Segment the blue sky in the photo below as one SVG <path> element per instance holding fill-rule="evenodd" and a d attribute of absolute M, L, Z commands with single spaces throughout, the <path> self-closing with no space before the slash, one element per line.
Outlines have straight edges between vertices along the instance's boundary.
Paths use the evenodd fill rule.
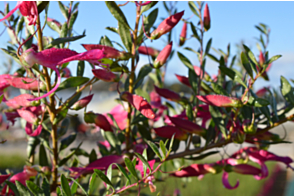
<path fill-rule="evenodd" d="M 253 37 L 259 37 L 260 33 L 254 26 L 261 22 L 268 25 L 271 29 L 269 48 L 269 56 L 280 54 L 284 56 L 274 63 L 269 72 L 270 82 L 266 82 L 261 79 L 257 83 L 257 87 L 264 85 L 279 86 L 279 81 L 280 75 L 284 75 L 288 79 L 293 78 L 294 54 L 294 32 L 293 25 L 294 11 L 293 13 L 294 2 L 222 2 L 218 1 L 216 2 L 207 2 L 209 6 L 211 17 L 211 29 L 205 35 L 205 44 L 211 37 L 213 38 L 212 47 L 226 50 L 227 44 L 231 42 L 231 53 L 236 53 L 236 47 L 234 46 L 242 40 L 251 48 L 255 55 L 258 55 L 258 51 L 255 45 L 256 41 Z M 70 48 L 79 52 L 85 51 L 80 44 L 85 43 L 98 43 L 101 36 L 106 35 L 112 40 L 120 42 L 120 38 L 113 33 L 105 29 L 106 25 L 116 27 L 117 23 L 114 17 L 111 15 L 104 2 L 80 2 L 78 19 L 73 29 L 80 35 L 86 29 L 86 37 L 71 44 Z M 187 68 L 181 63 L 176 55 L 175 55 L 172 61 L 169 65 L 167 76 L 167 81 L 172 81 L 176 80 L 174 73 L 185 75 L 187 74 Z M 57 2 L 50 2 L 49 17 L 56 19 L 63 23 L 65 20 L 60 11 Z M 130 3 L 122 8 L 131 26 L 134 26 L 135 20 L 135 7 L 134 3 Z M 178 11 L 186 10 L 183 18 L 189 18 L 192 14 L 188 6 L 188 1 L 177 2 L 177 7 Z M 198 65 L 197 58 L 193 53 L 186 51 L 174 44 L 173 48 L 184 53 L 191 61 L 194 65 Z M 206 71 L 211 74 L 216 74 L 218 65 L 212 61 L 208 61 L 206 65 Z M 160 24 L 160 17 L 168 16 L 161 1 L 155 6 L 159 8 L 159 16 L 155 24 Z M 161 49 L 167 44 L 160 40 L 151 42 L 147 41 L 146 45 Z M 175 29 L 175 34 L 173 35 L 174 43 L 178 43 L 178 39 L 183 23 L 179 23 Z M 200 47 L 196 40 L 191 39 L 183 46 L 189 46 L 196 50 Z M 4 48 L 9 37 L 6 31 L 0 38 L 0 43 Z M 57 34 L 47 27 L 44 32 L 44 36 L 50 36 L 57 38 Z M 140 65 L 146 64 L 148 61 L 146 57 L 141 57 Z M 76 63 L 70 63 L 70 69 L 75 73 Z M 90 67 L 87 66 L 86 74 L 90 77 L 91 73 Z M 0 2 L 0 7 L 3 11 L 5 2 Z M 17 2 L 10 2 L 10 8 L 14 7 Z M 195 23 L 199 22 L 195 16 L 191 19 Z M 0 32 L 4 29 L 4 25 L 0 23 Z M 5 54 L 0 54 L 3 60 Z M 64 2 L 66 6 L 70 2 Z"/>

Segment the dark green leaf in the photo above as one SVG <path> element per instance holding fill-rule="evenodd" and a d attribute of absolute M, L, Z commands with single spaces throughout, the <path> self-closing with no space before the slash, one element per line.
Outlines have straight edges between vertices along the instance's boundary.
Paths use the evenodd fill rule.
<path fill-rule="evenodd" d="M 139 180 L 137 173 L 134 166 L 132 162 L 129 158 L 125 157 L 127 158 L 124 158 L 125 164 L 132 175 L 133 176 L 138 180 Z"/>
<path fill-rule="evenodd" d="M 16 29 L 16 34 L 17 36 L 22 29 L 23 29 L 24 23 L 24 17 L 23 16 L 19 19 Z"/>
<path fill-rule="evenodd" d="M 281 57 L 283 56 L 281 55 L 276 55 L 272 57 L 265 63 L 268 65 L 272 63 L 274 61 L 275 61 Z M 265 67 L 265 69 L 266 69 L 266 68 Z"/>
<path fill-rule="evenodd" d="M 34 195 L 39 196 L 43 195 L 43 192 L 41 188 L 39 187 L 33 182 L 29 180 L 26 180 L 26 185 L 28 188 Z"/>
<path fill-rule="evenodd" d="M 43 178 L 42 189 L 43 191 L 45 196 L 50 196 L 50 185 L 46 177 Z"/>
<path fill-rule="evenodd" d="M 76 139 L 76 135 L 78 134 L 75 133 L 73 133 L 71 134 L 65 138 L 61 140 L 61 142 L 59 150 L 60 151 L 66 148 Z"/>
<path fill-rule="evenodd" d="M 65 174 L 61 174 L 61 185 L 63 193 L 67 196 L 71 196 L 71 192 L 68 180 L 67 179 L 64 175 Z"/>
<path fill-rule="evenodd" d="M 10 189 L 14 192 L 15 196 L 20 196 L 20 194 L 18 190 L 18 189 L 15 184 L 9 181 L 6 181 L 6 183 Z M 21 187 L 20 191 L 26 193 L 25 191 L 26 187 L 25 189 L 21 189 L 23 188 Z M 18 182 L 20 185 L 21 183 L 19 183 L 19 181 L 16 180 L 16 182 Z M 27 195 L 29 196 L 30 194 L 29 195 L 27 194 L 23 194 L 26 195 Z"/>
<path fill-rule="evenodd" d="M 154 9 L 147 17 L 144 17 L 144 27 L 146 32 L 148 32 L 150 29 L 154 24 L 158 15 L 158 8 Z"/>
<path fill-rule="evenodd" d="M 71 14 L 70 19 L 68 25 L 68 29 L 71 30 L 72 30 L 74 24 L 78 15 L 78 11 L 75 11 L 75 12 Z"/>
<path fill-rule="evenodd" d="M 293 106 L 294 104 L 294 99 L 293 90 L 290 84 L 287 79 L 282 76 L 281 77 L 281 92 L 286 101 L 290 102 Z"/>
<path fill-rule="evenodd" d="M 89 187 L 88 190 L 88 194 L 91 195 L 92 195 L 95 190 L 97 189 L 97 179 L 98 181 L 96 173 L 93 173 L 90 179 Z"/>
<path fill-rule="evenodd" d="M 162 152 L 163 155 L 163 159 L 167 158 L 166 157 L 167 150 L 165 144 L 161 139 L 160 141 L 160 148 Z"/>
<path fill-rule="evenodd" d="M 201 41 L 199 36 L 197 32 L 197 30 L 193 23 L 191 22 L 190 24 L 192 32 L 193 32 L 193 36 L 200 42 Z"/>
<path fill-rule="evenodd" d="M 266 34 L 268 33 L 262 29 L 258 26 L 255 26 L 255 28 L 257 28 L 261 33 Z"/>
<path fill-rule="evenodd" d="M 91 163 L 95 161 L 96 159 L 97 161 L 97 155 L 95 150 L 93 148 L 91 152 L 89 155 L 89 163 Z"/>
<path fill-rule="evenodd" d="M 244 68 L 252 79 L 254 79 L 253 74 L 253 72 L 251 68 L 250 63 L 246 55 L 242 52 L 241 53 L 241 61 Z"/>
<path fill-rule="evenodd" d="M 118 29 L 114 27 L 106 27 L 106 29 L 115 33 L 118 33 Z"/>
<path fill-rule="evenodd" d="M 59 1 L 59 3 L 58 1 L 59 7 L 63 16 L 64 16 L 67 21 L 68 19 L 68 12 L 62 2 Z"/>
<path fill-rule="evenodd" d="M 131 52 L 132 48 L 132 40 L 131 35 L 128 27 L 127 29 L 126 27 L 123 23 L 119 23 L 118 30 L 120 37 L 122 41 L 122 42 L 126 48 L 128 52 Z"/>
<path fill-rule="evenodd" d="M 127 29 L 128 29 L 129 31 L 130 27 L 124 14 L 114 1 L 107 1 L 105 2 L 112 15 L 116 18 L 118 22 L 123 24 L 126 28 Z"/>
<path fill-rule="evenodd" d="M 27 151 L 27 156 L 28 158 L 32 156 L 35 152 L 37 146 L 40 142 L 40 140 L 38 138 L 34 137 L 30 137 L 28 138 Z"/>
<path fill-rule="evenodd" d="M 76 154 L 76 153 L 79 149 L 82 144 L 82 142 L 77 146 L 79 147 L 75 148 L 76 149 L 71 152 L 72 153 L 67 154 L 67 156 L 61 160 L 59 161 L 58 166 L 60 167 L 66 163 L 68 162 L 68 159 L 69 161 L 71 157 Z"/>
<path fill-rule="evenodd" d="M 40 1 L 42 2 L 38 3 L 37 7 L 39 15 L 45 8 L 46 8 L 49 3 L 49 1 Z"/>
<path fill-rule="evenodd" d="M 212 43 L 212 38 L 210 38 L 206 45 L 205 50 L 205 54 L 208 54 Z"/>
<path fill-rule="evenodd" d="M 226 90 L 221 87 L 221 86 L 216 83 L 211 83 L 211 85 L 215 93 L 218 94 L 229 96 L 229 95 Z"/>
<path fill-rule="evenodd" d="M 82 85 L 90 80 L 89 79 L 89 78 L 77 76 L 78 77 L 72 77 L 68 78 L 60 84 L 60 85 L 57 90 L 58 91 L 69 88 L 76 87 Z"/>
<path fill-rule="evenodd" d="M 193 70 L 189 69 L 188 72 L 188 76 L 190 77 L 188 77 L 190 85 L 191 85 L 192 89 L 194 92 L 195 93 L 199 92 L 198 91 L 198 84 L 199 78 L 196 74 L 194 68 Z"/>
<path fill-rule="evenodd" d="M 113 164 L 117 166 L 118 168 L 127 179 L 129 184 L 131 184 L 131 178 L 130 180 L 129 176 L 124 168 L 125 167 L 123 167 L 120 165 L 116 163 L 114 163 L 110 165 L 112 166 Z"/>
<path fill-rule="evenodd" d="M 214 55 L 210 54 L 207 53 L 206 55 L 211 59 L 218 63 L 219 63 L 219 61 Z"/>
<path fill-rule="evenodd" d="M 256 66 L 258 65 L 258 63 L 254 55 L 250 49 L 245 45 L 243 45 L 244 48 L 246 52 L 248 57 L 249 57 L 250 62 L 249 62 L 251 67 L 255 72 L 256 74 L 257 72 Z"/>
<path fill-rule="evenodd" d="M 199 10 L 193 1 L 189 1 L 188 3 L 189 7 L 194 14 L 199 17 Z"/>
<path fill-rule="evenodd" d="M 88 194 L 85 190 L 82 185 L 81 185 L 73 178 L 69 177 L 69 179 L 70 179 L 78 185 L 83 192 L 83 194 L 86 194 L 84 195 L 88 196 Z"/>
<path fill-rule="evenodd" d="M 62 137 L 67 131 L 69 127 L 70 123 L 70 120 L 67 118 L 66 118 L 62 121 L 61 126 L 57 131 L 57 134 L 58 138 Z"/>
<path fill-rule="evenodd" d="M 154 152 L 160 159 L 160 160 L 164 160 L 163 159 L 160 153 L 158 148 L 153 142 L 149 141 L 147 142 L 148 144 Z"/>
<path fill-rule="evenodd" d="M 41 144 L 39 148 L 39 165 L 42 166 L 49 166 L 49 164 L 45 148 L 43 144 Z"/>
<path fill-rule="evenodd" d="M 239 83 L 245 87 L 246 88 L 247 88 L 246 84 L 244 82 L 236 72 L 231 69 L 224 66 L 219 66 L 219 68 L 221 71 L 223 73 L 228 76 L 234 81 Z"/>
<path fill-rule="evenodd" d="M 210 113 L 212 117 L 212 119 L 215 124 L 217 129 L 222 132 L 223 135 L 226 139 L 227 135 L 227 132 L 224 121 L 222 117 L 222 113 L 220 112 L 218 107 L 215 107 L 210 105 L 209 108 Z"/>
<path fill-rule="evenodd" d="M 196 157 L 194 157 L 184 158 L 186 159 L 195 161 L 196 160 L 202 160 L 207 157 L 211 155 L 219 153 L 219 151 L 210 151 L 212 152 L 205 153 Z"/>
<path fill-rule="evenodd" d="M 70 42 L 78 40 L 86 36 L 84 31 L 83 35 L 76 36 L 70 37 L 65 37 L 54 39 L 53 39 L 51 43 L 47 45 L 45 49 L 51 48 L 57 45 L 67 43 L 65 42 Z"/>
<path fill-rule="evenodd" d="M 185 66 L 194 71 L 194 67 L 193 66 L 189 60 L 189 59 L 186 58 L 182 53 L 178 52 L 177 51 L 178 56 L 182 62 L 183 62 Z"/>
<path fill-rule="evenodd" d="M 134 84 L 138 83 L 139 81 L 144 79 L 151 71 L 152 73 L 152 69 L 150 65 L 151 64 L 147 64 L 143 66 L 142 66 L 140 70 L 137 78 Z"/>
<path fill-rule="evenodd" d="M 269 105 L 270 103 L 268 100 L 256 97 L 255 98 L 252 96 L 250 96 L 248 101 L 247 104 L 251 106 L 257 107 L 261 107 Z"/>
<path fill-rule="evenodd" d="M 113 190 L 115 190 L 113 185 L 106 175 L 101 171 L 97 169 L 94 169 L 94 171 L 100 178 L 100 179 L 110 186 L 111 186 Z"/>

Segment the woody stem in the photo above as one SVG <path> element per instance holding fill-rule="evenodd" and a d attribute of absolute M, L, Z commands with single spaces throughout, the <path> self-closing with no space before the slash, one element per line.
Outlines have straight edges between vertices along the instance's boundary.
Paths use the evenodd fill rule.
<path fill-rule="evenodd" d="M 131 67 L 131 71 L 129 79 L 129 93 L 133 93 L 133 87 L 135 74 L 136 64 L 135 66 L 136 54 L 136 50 L 137 36 L 139 24 L 140 16 L 141 6 L 137 6 L 135 28 L 133 32 L 133 40 L 132 49 L 131 54 L 132 52 Z M 131 146 L 130 143 L 131 122 L 132 106 L 129 102 L 128 107 L 128 112 L 127 125 L 125 134 L 126 142 L 126 149 L 129 150 Z"/>
<path fill-rule="evenodd" d="M 55 100 L 53 94 L 49 96 L 49 105 L 48 103 L 47 108 L 50 118 L 50 120 L 52 124 L 52 129 L 51 133 L 52 143 L 53 156 L 52 169 L 53 170 L 52 175 L 52 181 L 51 190 L 55 191 L 56 187 L 57 187 L 58 173 L 57 167 L 58 165 L 58 152 L 57 133 L 57 125 L 53 123 L 56 116 Z M 43 51 L 42 32 L 40 21 L 40 18 L 39 15 L 37 20 L 38 32 L 38 45 L 39 51 Z M 48 69 L 45 67 L 43 67 L 43 73 L 44 73 L 47 90 L 48 92 L 52 89 L 50 77 L 48 73 Z"/>

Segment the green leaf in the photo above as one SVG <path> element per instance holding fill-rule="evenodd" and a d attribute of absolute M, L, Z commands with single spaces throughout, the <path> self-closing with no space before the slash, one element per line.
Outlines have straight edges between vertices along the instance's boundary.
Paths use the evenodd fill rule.
<path fill-rule="evenodd" d="M 214 55 L 210 54 L 207 53 L 206 55 L 211 59 L 216 62 L 219 63 L 219 61 Z"/>
<path fill-rule="evenodd" d="M 104 28 L 115 33 L 118 33 L 118 29 L 114 27 L 108 27 Z"/>
<path fill-rule="evenodd" d="M 62 25 L 61 29 L 60 38 L 66 38 L 68 33 L 68 25 L 66 22 Z M 64 43 L 62 43 L 62 47 L 64 47 Z"/>
<path fill-rule="evenodd" d="M 19 60 L 19 59 L 16 54 L 15 52 L 10 51 L 3 48 L 1 48 L 2 51 L 12 57 L 16 62 L 17 63 L 20 65 L 22 65 L 22 64 Z"/>
<path fill-rule="evenodd" d="M 30 137 L 28 138 L 27 151 L 27 156 L 28 158 L 32 156 L 35 152 L 35 150 L 37 146 L 40 142 L 40 140 L 36 137 Z"/>
<path fill-rule="evenodd" d="M 142 6 L 141 9 L 140 15 L 142 15 L 142 13 L 147 11 L 157 4 L 159 2 L 157 1 L 151 1 L 148 5 Z"/>
<path fill-rule="evenodd" d="M 100 178 L 100 179 L 110 186 L 113 190 L 115 190 L 113 185 L 106 175 L 101 171 L 97 169 L 94 169 L 94 171 Z"/>
<path fill-rule="evenodd" d="M 82 93 L 83 92 L 78 92 L 80 93 L 76 93 L 74 97 L 68 101 L 68 99 L 65 104 L 65 108 L 69 108 L 75 103 L 78 101 Z"/>
<path fill-rule="evenodd" d="M 193 66 L 189 60 L 189 59 L 186 58 L 182 53 L 178 52 L 177 51 L 178 56 L 185 66 L 194 71 L 194 67 Z"/>
<path fill-rule="evenodd" d="M 68 19 L 68 12 L 62 2 L 58 1 L 59 7 L 63 16 L 64 16 L 67 21 Z"/>
<path fill-rule="evenodd" d="M 197 30 L 193 23 L 191 22 L 190 24 L 193 35 L 200 43 L 200 40 L 201 42 L 200 37 L 197 32 Z"/>
<path fill-rule="evenodd" d="M 50 196 L 50 185 L 46 177 L 43 178 L 42 189 L 43 191 L 45 196 Z"/>
<path fill-rule="evenodd" d="M 34 195 L 39 196 L 43 195 L 43 192 L 41 188 L 39 187 L 33 182 L 29 180 L 26 180 L 26 185 L 28 188 Z"/>
<path fill-rule="evenodd" d="M 37 6 L 38 12 L 39 14 L 46 8 L 49 3 L 49 1 L 38 1 L 38 5 Z"/>
<path fill-rule="evenodd" d="M 78 11 L 75 11 L 75 12 L 71 14 L 70 19 L 68 25 L 68 29 L 71 30 L 72 30 L 74 24 L 78 15 Z"/>
<path fill-rule="evenodd" d="M 250 96 L 248 101 L 247 104 L 251 106 L 257 107 L 261 107 L 269 105 L 270 103 L 268 100 L 256 97 Z"/>
<path fill-rule="evenodd" d="M 198 86 L 199 78 L 196 74 L 194 68 L 193 70 L 189 69 L 188 72 L 188 76 L 189 82 L 193 91 L 195 92 L 193 93 L 197 93 L 198 91 Z"/>
<path fill-rule="evenodd" d="M 246 52 L 248 57 L 249 57 L 250 62 L 249 62 L 251 67 L 255 72 L 256 74 L 257 72 L 256 66 L 260 65 L 259 64 L 256 59 L 254 55 L 250 49 L 245 45 L 243 45 L 243 49 L 244 48 Z"/>
<path fill-rule="evenodd" d="M 116 18 L 119 23 L 123 24 L 126 28 L 127 29 L 128 29 L 129 31 L 130 27 L 124 14 L 114 1 L 106 1 L 105 3 L 113 16 Z"/>
<path fill-rule="evenodd" d="M 293 90 L 290 84 L 287 79 L 282 76 L 281 77 L 281 92 L 286 101 L 290 102 L 293 106 L 294 104 L 294 99 Z"/>
<path fill-rule="evenodd" d="M 83 187 L 83 186 L 78 183 L 74 178 L 69 177 L 68 179 L 70 179 L 77 184 L 86 196 L 88 196 L 88 194 Z"/>
<path fill-rule="evenodd" d="M 154 24 L 158 15 L 158 8 L 154 9 L 147 17 L 144 17 L 144 27 L 146 32 L 148 32 L 150 29 Z"/>
<path fill-rule="evenodd" d="M 150 65 L 150 64 L 147 64 L 143 66 L 142 67 L 139 72 L 138 76 L 134 84 L 135 86 L 140 80 L 144 80 L 144 79 L 151 71 L 152 73 L 152 69 Z"/>
<path fill-rule="evenodd" d="M 68 162 L 68 159 L 69 161 L 71 157 L 76 154 L 77 151 L 79 151 L 79 149 L 83 142 L 81 142 L 78 146 L 78 147 L 74 149 L 71 153 L 67 154 L 67 156 L 59 161 L 58 166 L 60 167 L 66 163 Z"/>
<path fill-rule="evenodd" d="M 48 49 L 60 44 L 63 44 L 69 42 L 75 41 L 80 39 L 86 36 L 85 33 L 85 31 L 82 35 L 70 37 L 65 37 L 54 39 L 53 39 L 51 43 L 47 45 L 45 49 Z"/>
<path fill-rule="evenodd" d="M 174 134 L 171 139 L 169 147 L 169 151 L 173 150 L 172 149 L 173 144 L 174 142 L 174 138 L 175 134 Z"/>
<path fill-rule="evenodd" d="M 241 53 L 241 61 L 244 68 L 252 79 L 254 79 L 253 74 L 253 72 L 251 68 L 250 63 L 246 55 L 242 52 Z"/>
<path fill-rule="evenodd" d="M 222 113 L 220 112 L 218 107 L 215 107 L 210 105 L 209 107 L 209 111 L 212 117 L 213 122 L 215 123 L 217 129 L 222 132 L 223 135 L 226 139 L 227 135 L 227 131 L 225 126 L 224 119 L 222 117 Z"/>
<path fill-rule="evenodd" d="M 57 90 L 58 91 L 65 89 L 79 86 L 84 84 L 89 81 L 89 78 L 77 76 L 78 77 L 72 77 L 68 78 L 60 84 L 60 85 Z"/>
<path fill-rule="evenodd" d="M 20 194 L 18 190 L 18 189 L 15 184 L 9 181 L 6 181 L 6 183 L 10 189 L 14 192 L 15 196 L 20 196 Z M 20 189 L 21 193 L 23 190 L 24 189 Z M 20 182 L 16 180 L 16 183 L 17 181 L 20 185 Z"/>
<path fill-rule="evenodd" d="M 206 45 L 205 50 L 205 54 L 209 54 L 209 52 L 212 42 L 212 38 L 210 38 Z"/>
<path fill-rule="evenodd" d="M 162 162 L 163 159 L 160 153 L 158 148 L 153 142 L 149 141 L 147 141 L 148 144 L 154 152 L 160 159 Z"/>
<path fill-rule="evenodd" d="M 194 14 L 198 17 L 199 17 L 199 10 L 193 1 L 189 1 L 188 3 L 189 7 Z"/>
<path fill-rule="evenodd" d="M 123 23 L 119 23 L 118 26 L 118 31 L 121 39 L 128 52 L 131 52 L 132 48 L 132 42 L 131 35 L 128 27 L 127 29 L 126 27 Z"/>
<path fill-rule="evenodd" d="M 97 155 L 95 150 L 93 148 L 91 152 L 89 155 L 89 163 L 91 163 L 95 161 L 96 159 L 97 161 Z"/>
<path fill-rule="evenodd" d="M 245 87 L 246 88 L 247 88 L 246 84 L 244 82 L 236 72 L 231 69 L 224 66 L 219 66 L 219 68 L 221 71 L 223 73 L 228 76 L 234 81 L 239 83 Z"/>
<path fill-rule="evenodd" d="M 113 164 L 116 165 L 118 168 L 127 179 L 129 184 L 131 184 L 131 180 L 129 176 L 124 168 L 125 167 L 123 167 L 120 165 L 116 163 L 113 163 L 112 165 L 111 163 L 111 167 Z"/>
<path fill-rule="evenodd" d="M 67 196 L 71 196 L 71 192 L 68 180 L 67 179 L 64 175 L 65 174 L 61 174 L 61 182 L 62 192 Z"/>
<path fill-rule="evenodd" d="M 74 181 L 73 184 L 72 183 L 70 190 L 71 188 L 71 195 L 76 195 L 77 190 L 78 186 Z"/>
<path fill-rule="evenodd" d="M 110 145 L 120 151 L 119 148 L 121 144 L 120 143 L 118 139 L 114 133 L 109 131 L 105 131 L 104 134 L 105 132 L 105 136 Z"/>
<path fill-rule="evenodd" d="M 22 29 L 23 29 L 24 23 L 24 17 L 23 16 L 21 17 L 20 18 L 17 25 L 16 30 L 16 34 L 17 36 Z"/>
<path fill-rule="evenodd" d="M 49 164 L 45 148 L 43 144 L 41 144 L 39 148 L 39 165 L 42 166 L 49 166 Z"/>
<path fill-rule="evenodd" d="M 111 165 L 107 168 L 106 175 L 109 180 L 110 182 L 112 178 L 112 165 Z M 109 190 L 110 186 L 111 185 L 107 185 L 107 190 Z"/>
<path fill-rule="evenodd" d="M 216 83 L 211 83 L 211 85 L 215 93 L 218 94 L 229 96 L 229 95 L 225 89 L 222 89 L 224 88 Z"/>
<path fill-rule="evenodd" d="M 277 60 L 281 57 L 283 56 L 281 55 L 276 55 L 272 57 L 266 62 L 267 66 L 272 63 L 272 62 Z M 266 67 L 265 68 L 266 70 Z"/>
<path fill-rule="evenodd" d="M 4 95 L 3 93 L 0 97 L 0 103 L 1 105 Z"/>
<path fill-rule="evenodd" d="M 162 152 L 163 155 L 163 159 L 167 158 L 166 157 L 167 151 L 165 144 L 161 139 L 160 141 L 159 145 L 160 143 L 160 148 Z"/>
<path fill-rule="evenodd" d="M 258 26 L 256 24 L 255 28 L 259 30 L 261 33 L 266 34 L 268 33 L 262 29 Z"/>
<path fill-rule="evenodd" d="M 88 190 L 88 194 L 90 195 L 94 194 L 93 193 L 97 188 L 97 177 L 96 173 L 93 173 L 90 179 L 89 187 Z"/>
<path fill-rule="evenodd" d="M 132 175 L 133 176 L 138 180 L 139 180 L 137 173 L 134 166 L 132 162 L 129 158 L 125 157 L 124 160 L 125 164 Z"/>
<path fill-rule="evenodd" d="M 61 30 L 59 26 L 57 26 L 57 24 L 52 21 L 48 22 L 50 21 L 47 21 L 47 24 L 49 27 L 50 28 L 54 31 L 58 33 L 60 35 L 61 34 Z"/>
<path fill-rule="evenodd" d="M 75 140 L 77 135 L 76 133 L 73 133 L 71 134 L 65 138 L 61 140 L 61 142 L 60 146 L 59 151 L 61 151 L 66 148 Z"/>

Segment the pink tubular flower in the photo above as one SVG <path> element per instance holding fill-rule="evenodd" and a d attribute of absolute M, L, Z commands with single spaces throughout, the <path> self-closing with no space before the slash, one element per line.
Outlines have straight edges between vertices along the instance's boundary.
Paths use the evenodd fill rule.
<path fill-rule="evenodd" d="M 174 134 L 175 134 L 174 138 L 180 140 L 186 140 L 188 138 L 188 134 L 182 131 L 176 127 L 168 125 L 167 126 L 163 126 L 158 128 L 154 128 L 155 133 L 159 136 L 165 138 L 171 139 Z"/>
<path fill-rule="evenodd" d="M 18 181 L 25 186 L 26 186 L 26 180 L 28 180 L 32 177 L 36 176 L 39 173 L 32 167 L 28 166 L 24 166 L 24 167 L 23 171 L 12 176 L 9 181 L 13 183 L 15 183 L 16 179 Z M 5 195 L 7 187 L 7 185 L 6 184 L 2 190 L 1 194 L 4 195 Z M 8 193 L 9 195 L 13 194 L 13 192 L 10 188 Z"/>
<path fill-rule="evenodd" d="M 98 113 L 88 112 L 84 115 L 84 119 L 86 123 L 95 123 L 95 125 L 101 128 L 105 131 L 109 131 L 113 132 L 113 129 L 112 129 L 110 124 L 104 115 Z"/>
<path fill-rule="evenodd" d="M 42 130 L 42 126 L 41 124 L 37 126 L 37 127 L 34 131 L 33 129 L 33 125 L 31 123 L 27 122 L 26 125 L 25 130 L 27 134 L 28 135 L 32 137 L 35 137 L 41 134 Z"/>
<path fill-rule="evenodd" d="M 80 54 L 74 51 L 67 49 L 61 49 L 53 48 L 44 50 L 40 52 L 35 52 L 32 48 L 27 50 L 26 50 L 21 56 L 20 60 L 25 68 L 30 68 L 35 64 L 39 64 L 49 68 L 55 71 L 58 79 L 56 85 L 48 92 L 44 95 L 40 97 L 32 99 L 30 99 L 30 101 L 34 101 L 39 100 L 46 97 L 50 95 L 57 90 L 61 81 L 59 70 L 57 68 L 58 65 L 61 65 L 68 62 L 78 60 L 84 61 L 91 60 L 95 60 L 97 61 L 101 59 L 105 56 L 102 50 L 96 49 L 85 52 Z"/>
<path fill-rule="evenodd" d="M 179 177 L 189 177 L 198 176 L 202 176 L 209 173 L 216 173 L 215 169 L 209 164 L 193 164 L 191 165 L 183 168 L 179 171 L 175 172 L 170 176 Z"/>
<path fill-rule="evenodd" d="M 208 31 L 210 29 L 211 23 L 210 14 L 208 4 L 206 4 L 204 10 L 204 16 L 203 20 L 204 26 L 205 31 Z"/>
<path fill-rule="evenodd" d="M 95 49 L 104 50 L 105 55 L 104 58 L 111 58 L 123 60 L 128 60 L 131 56 L 130 54 L 123 51 L 120 51 L 112 47 L 103 45 L 95 44 L 82 44 L 83 47 L 88 51 Z"/>
<path fill-rule="evenodd" d="M 191 87 L 188 77 L 182 76 L 175 74 L 178 80 L 183 84 L 188 85 L 186 86 Z"/>
<path fill-rule="evenodd" d="M 160 88 L 154 85 L 154 86 L 156 93 L 165 98 L 169 100 L 177 102 L 181 100 L 180 94 L 179 96 L 177 93 L 176 93 L 168 89 L 162 88 Z"/>
<path fill-rule="evenodd" d="M 200 126 L 188 120 L 180 118 L 174 117 L 169 117 L 169 118 L 174 125 L 184 131 L 189 132 L 187 133 L 192 133 L 200 135 L 206 132 L 205 131 L 201 126 Z"/>
<path fill-rule="evenodd" d="M 154 68 L 158 69 L 164 65 L 168 58 L 171 52 L 172 48 L 172 42 L 171 42 L 166 46 L 164 48 L 159 54 L 155 60 L 153 65 L 154 67 Z"/>
<path fill-rule="evenodd" d="M 38 90 L 39 86 L 41 88 L 43 87 L 43 83 L 42 82 L 32 78 L 22 77 L 12 77 L 9 79 L 7 79 L 10 85 L 16 88 L 28 90 Z"/>
<path fill-rule="evenodd" d="M 234 97 L 230 97 L 222 95 L 207 95 L 203 96 L 197 95 L 196 97 L 201 101 L 209 105 L 217 106 L 218 107 L 241 107 L 242 105 L 242 103 L 240 99 Z"/>
<path fill-rule="evenodd" d="M 29 25 L 35 25 L 38 17 L 38 11 L 37 6 L 35 1 L 18 1 L 16 7 L 7 14 L 4 18 L 0 19 L 0 22 L 7 19 L 8 18 L 19 8 L 20 13 L 25 17 L 27 17 L 28 21 L 29 21 Z"/>
<path fill-rule="evenodd" d="M 4 182 L 9 178 L 11 174 L 8 174 L 4 175 L 0 175 L 0 185 Z"/>
<path fill-rule="evenodd" d="M 160 23 L 160 24 L 151 34 L 152 39 L 157 39 L 161 37 L 163 35 L 171 31 L 174 26 L 179 22 L 184 14 L 184 11 L 177 13 L 167 18 Z"/>
<path fill-rule="evenodd" d="M 95 161 L 94 161 L 88 165 L 84 168 L 80 167 L 72 167 L 68 169 L 72 172 L 72 175 L 76 178 L 83 174 L 87 174 L 92 173 L 94 169 L 105 170 L 113 163 L 122 164 L 124 161 L 123 156 L 117 155 L 110 155 L 99 158 Z"/>
<path fill-rule="evenodd" d="M 182 30 L 180 36 L 180 40 L 179 44 L 180 46 L 184 45 L 185 41 L 186 41 L 187 31 L 187 24 L 185 21 L 184 24 L 182 28 Z"/>
<path fill-rule="evenodd" d="M 142 97 L 134 94 L 132 94 L 128 92 L 124 92 L 120 95 L 122 100 L 126 101 L 136 108 L 136 109 L 142 113 L 146 118 L 153 119 L 155 118 L 155 115 L 152 109 L 150 104 Z"/>
<path fill-rule="evenodd" d="M 34 99 L 35 96 L 28 94 L 22 94 L 20 95 L 15 97 L 9 100 L 8 100 L 5 102 L 7 106 L 13 109 L 16 109 L 22 107 L 27 107 L 32 105 L 32 102 L 28 101 L 28 99 Z"/>
<path fill-rule="evenodd" d="M 120 130 L 124 130 L 126 128 L 127 124 L 127 117 L 128 113 L 121 104 L 119 104 L 116 106 L 109 112 L 108 113 L 112 115 L 118 126 Z M 106 112 L 105 114 L 103 114 L 111 125 L 112 126 L 114 126 L 114 123 L 110 117 L 109 117 Z"/>
<path fill-rule="evenodd" d="M 110 70 L 105 69 L 101 68 L 103 69 L 92 69 L 92 71 L 95 77 L 103 81 L 108 82 L 117 82 L 119 81 L 119 77 L 115 74 L 110 71 Z"/>
<path fill-rule="evenodd" d="M 0 75 L 0 89 L 1 91 L 10 86 L 9 80 L 13 77 L 12 76 L 8 74 L 2 74 L 4 75 Z"/>
<path fill-rule="evenodd" d="M 89 95 L 79 100 L 73 105 L 71 109 L 75 110 L 79 110 L 85 107 L 90 103 L 92 99 L 94 94 L 90 94 L 92 95 Z"/>
<path fill-rule="evenodd" d="M 138 49 L 139 54 L 150 55 L 152 57 L 157 57 L 160 51 L 159 51 L 155 49 L 150 47 L 140 46 Z"/>

